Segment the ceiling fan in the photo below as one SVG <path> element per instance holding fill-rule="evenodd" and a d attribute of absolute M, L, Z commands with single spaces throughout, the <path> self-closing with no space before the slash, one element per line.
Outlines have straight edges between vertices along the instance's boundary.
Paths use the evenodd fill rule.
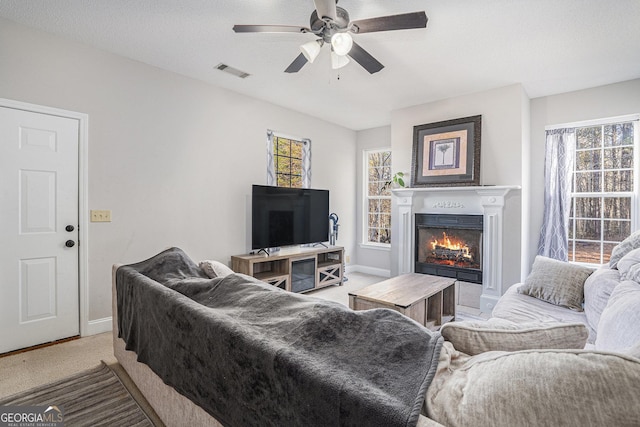
<path fill-rule="evenodd" d="M 279 25 L 234 25 L 233 30 L 237 33 L 310 33 L 316 35 L 318 39 L 306 43 L 300 46 L 302 52 L 288 67 L 284 72 L 291 73 L 297 72 L 308 62 L 313 62 L 320 52 L 321 48 L 325 43 L 331 45 L 331 54 L 332 68 L 337 69 L 347 65 L 350 57 L 372 74 L 381 70 L 384 66 L 364 49 L 353 41 L 351 34 L 355 34 L 418 28 L 426 28 L 427 18 L 425 11 L 394 15 L 351 21 L 346 10 L 337 6 L 338 0 L 314 0 L 315 8 L 310 17 L 310 27 Z"/>

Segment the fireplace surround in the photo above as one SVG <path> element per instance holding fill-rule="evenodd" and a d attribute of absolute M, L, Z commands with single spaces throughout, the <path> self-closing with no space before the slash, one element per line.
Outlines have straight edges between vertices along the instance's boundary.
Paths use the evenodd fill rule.
<path fill-rule="evenodd" d="M 467 216 L 478 216 L 482 218 L 482 240 L 480 252 L 481 274 L 479 281 L 483 286 L 479 304 L 481 311 L 489 313 L 508 286 L 520 280 L 520 237 L 521 233 L 520 186 L 473 186 L 471 187 L 434 187 L 402 188 L 393 190 L 392 219 L 392 259 L 391 272 L 392 276 L 408 273 L 421 272 L 416 270 L 416 228 L 416 214 L 441 214 Z M 463 282 L 471 282 L 468 277 L 457 279 Z"/>

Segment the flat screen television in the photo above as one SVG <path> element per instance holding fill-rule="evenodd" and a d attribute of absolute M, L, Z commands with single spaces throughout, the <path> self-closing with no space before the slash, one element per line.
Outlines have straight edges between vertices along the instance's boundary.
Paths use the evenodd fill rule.
<path fill-rule="evenodd" d="M 252 249 L 262 249 L 286 246 L 324 242 L 328 241 L 329 229 L 329 190 L 276 187 L 272 186 L 252 185 Z"/>

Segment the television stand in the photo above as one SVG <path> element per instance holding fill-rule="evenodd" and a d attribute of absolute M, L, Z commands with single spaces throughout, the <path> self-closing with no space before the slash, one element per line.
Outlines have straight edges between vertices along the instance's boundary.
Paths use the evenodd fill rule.
<path fill-rule="evenodd" d="M 236 272 L 248 275 L 288 291 L 301 293 L 331 285 L 342 284 L 344 276 L 343 266 L 344 252 L 344 247 L 330 245 L 322 248 L 302 247 L 285 247 L 275 254 L 266 254 L 262 253 L 231 256 L 232 269 Z"/>

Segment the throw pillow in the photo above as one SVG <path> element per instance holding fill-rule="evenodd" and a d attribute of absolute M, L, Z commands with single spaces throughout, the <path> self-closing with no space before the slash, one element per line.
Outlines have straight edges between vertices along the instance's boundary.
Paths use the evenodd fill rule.
<path fill-rule="evenodd" d="M 200 268 L 210 277 L 208 278 L 224 277 L 235 272 L 221 262 L 212 260 L 206 260 L 199 263 Z"/>
<path fill-rule="evenodd" d="M 630 251 L 621 258 L 616 264 L 616 268 L 620 273 L 622 277 L 626 276 L 628 272 L 632 267 L 640 262 L 640 248 L 637 248 Z"/>
<path fill-rule="evenodd" d="M 607 305 L 601 316 L 597 331 L 597 335 L 594 347 L 598 350 L 620 352 L 630 354 L 632 348 L 640 343 L 640 296 L 640 284 L 636 282 L 627 280 L 620 283 L 613 291 L 610 297 Z"/>
<path fill-rule="evenodd" d="M 525 280 L 524 285 L 517 289 L 519 293 L 525 294 L 556 305 L 562 306 L 577 311 L 583 311 L 582 304 L 584 298 L 583 289 L 585 281 L 593 271 L 592 269 L 574 264 L 553 259 L 541 256 L 536 256 L 530 275 Z"/>
<path fill-rule="evenodd" d="M 579 424 L 580 420 L 594 426 L 636 426 L 640 413 L 640 361 L 623 355 L 577 350 L 531 350 L 515 352 L 492 352 L 470 357 L 460 354 L 447 342 L 442 348 L 436 375 L 426 394 L 423 410 L 434 421 L 447 426 L 482 426 L 503 427 L 536 426 L 563 426 Z"/>
<path fill-rule="evenodd" d="M 598 325 L 601 315 L 607 304 L 610 296 L 615 287 L 621 282 L 620 273 L 617 269 L 612 269 L 605 265 L 597 270 L 587 278 L 584 284 L 584 311 L 589 325 L 592 330 L 597 331 Z"/>
<path fill-rule="evenodd" d="M 636 231 L 616 246 L 613 248 L 609 262 L 609 266 L 612 268 L 617 268 L 617 264 L 619 260 L 632 250 L 635 249 L 640 248 L 640 231 Z"/>
<path fill-rule="evenodd" d="M 514 351 L 530 349 L 581 349 L 585 347 L 589 333 L 586 327 L 583 323 L 565 323 L 555 322 L 543 323 L 539 322 L 517 323 L 502 319 L 493 318 L 486 321 L 471 322 L 467 321 L 446 323 L 442 326 L 440 331 L 445 340 L 450 341 L 457 350 L 469 355 L 474 355 L 490 351 Z"/>

